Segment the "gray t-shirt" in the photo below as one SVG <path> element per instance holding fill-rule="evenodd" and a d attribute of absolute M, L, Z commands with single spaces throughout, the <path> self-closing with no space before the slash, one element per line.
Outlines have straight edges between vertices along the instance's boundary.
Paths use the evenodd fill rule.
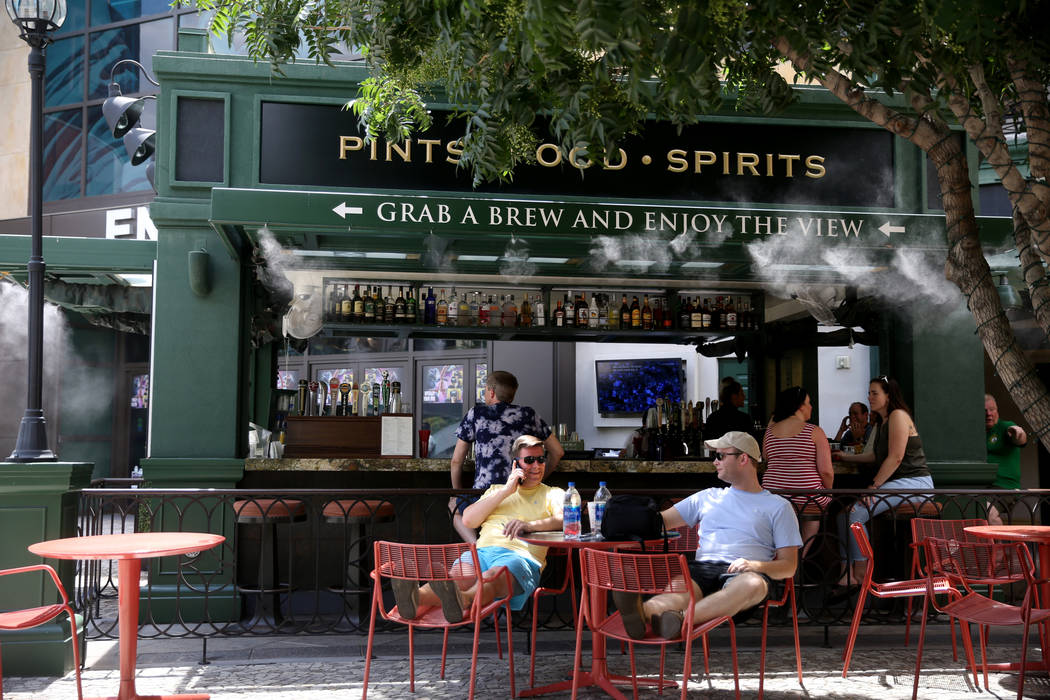
<path fill-rule="evenodd" d="M 697 561 L 731 562 L 738 558 L 760 561 L 772 561 L 777 549 L 788 547 L 802 547 L 802 541 L 795 512 L 788 501 L 765 490 L 755 493 L 731 488 L 709 488 L 691 495 L 674 506 L 688 525 L 700 524 L 698 549 L 696 555 Z"/>

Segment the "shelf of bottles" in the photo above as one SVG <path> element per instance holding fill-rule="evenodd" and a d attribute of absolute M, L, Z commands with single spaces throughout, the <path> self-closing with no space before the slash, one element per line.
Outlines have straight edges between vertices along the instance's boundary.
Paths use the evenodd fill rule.
<path fill-rule="evenodd" d="M 495 339 L 527 339 L 604 340 L 618 336 L 635 341 L 662 342 L 685 336 L 726 336 L 758 331 L 761 302 L 750 295 L 652 289 L 572 288 L 557 286 L 435 286 L 344 278 L 324 278 L 325 327 L 333 335 L 353 335 Z"/>

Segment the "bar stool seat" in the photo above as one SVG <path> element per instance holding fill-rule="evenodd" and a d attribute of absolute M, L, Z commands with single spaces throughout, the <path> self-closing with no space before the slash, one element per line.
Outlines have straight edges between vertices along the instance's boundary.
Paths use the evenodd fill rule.
<path fill-rule="evenodd" d="M 328 586 L 326 590 L 343 595 L 352 595 L 356 597 L 359 614 L 362 618 L 369 607 L 371 591 L 369 572 L 374 568 L 372 562 L 375 524 L 393 522 L 396 514 L 394 505 L 386 500 L 337 499 L 326 504 L 322 510 L 322 516 L 327 524 L 344 526 L 344 561 L 341 585 Z"/>
<path fill-rule="evenodd" d="M 280 581 L 277 554 L 277 526 L 281 523 L 299 522 L 306 519 L 307 509 L 303 501 L 295 499 L 246 499 L 234 501 L 233 506 L 238 526 L 258 525 L 264 529 L 260 531 L 260 551 L 257 583 L 254 587 L 238 583 L 237 590 L 244 594 L 258 596 L 258 601 L 251 619 L 244 626 L 250 628 L 257 625 L 280 626 L 284 621 L 280 608 L 280 595 L 291 592 L 294 587 L 289 583 Z"/>

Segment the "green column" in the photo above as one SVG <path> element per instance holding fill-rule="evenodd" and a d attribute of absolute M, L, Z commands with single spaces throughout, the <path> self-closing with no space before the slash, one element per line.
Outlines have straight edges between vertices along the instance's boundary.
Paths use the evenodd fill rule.
<path fill-rule="evenodd" d="M 74 562 L 42 559 L 26 550 L 29 545 L 45 540 L 76 536 L 76 524 L 78 492 L 89 484 L 93 467 L 92 463 L 70 462 L 48 462 L 44 463 L 0 463 L 0 559 L 5 569 L 46 562 L 57 570 L 69 596 L 74 597 Z M 73 662 L 68 621 L 64 615 L 59 619 L 26 631 L 0 633 L 3 658 L 3 674 L 10 676 L 58 676 L 72 670 Z M 5 609 L 26 608 L 53 604 L 60 599 L 49 576 L 42 572 L 0 577 L 0 599 Z"/>

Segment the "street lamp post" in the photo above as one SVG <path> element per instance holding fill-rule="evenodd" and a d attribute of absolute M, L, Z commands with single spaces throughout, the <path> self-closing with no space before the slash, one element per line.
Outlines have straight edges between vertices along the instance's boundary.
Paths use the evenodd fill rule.
<path fill-rule="evenodd" d="M 21 422 L 15 448 L 8 460 L 15 462 L 55 461 L 56 456 L 47 446 L 46 425 L 42 404 L 43 311 L 44 305 L 43 286 L 45 266 L 42 250 L 43 146 L 42 132 L 43 84 L 46 61 L 46 45 L 51 42 L 51 34 L 61 26 L 66 16 L 66 0 L 5 0 L 6 9 L 12 20 L 19 28 L 21 38 L 31 46 L 28 62 L 31 84 L 30 154 L 30 185 L 29 192 L 31 227 L 31 255 L 27 265 L 29 284 L 27 366 L 28 377 L 26 410 Z"/>

